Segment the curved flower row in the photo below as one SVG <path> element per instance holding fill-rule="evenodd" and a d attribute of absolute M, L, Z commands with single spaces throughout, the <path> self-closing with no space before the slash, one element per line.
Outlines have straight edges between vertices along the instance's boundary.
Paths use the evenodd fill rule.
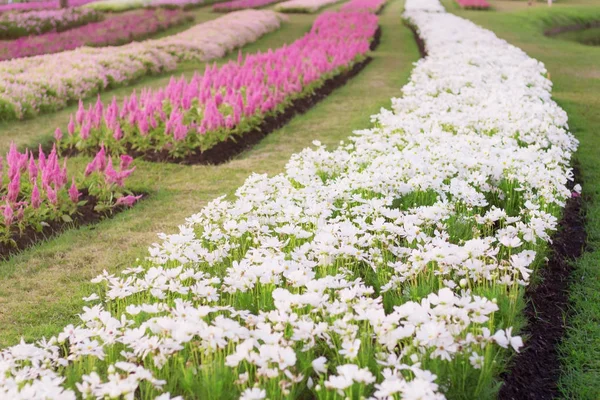
<path fill-rule="evenodd" d="M 48 1 L 43 1 L 21 2 L 16 3 L 4 4 L 0 5 L 0 13 L 12 11 L 46 10 L 57 9 L 61 8 L 59 0 L 52 0 Z M 69 0 L 69 7 L 79 7 L 95 0 Z"/>
<path fill-rule="evenodd" d="M 25 36 L 32 35 L 38 35 L 46 32 L 55 31 L 63 31 L 87 24 L 88 23 L 98 21 L 102 19 L 102 14 L 91 10 L 71 8 L 66 9 L 33 11 L 0 14 L 0 39 L 14 39 Z"/>
<path fill-rule="evenodd" d="M 76 50 L 22 59 L 0 62 L 0 74 L 3 78 L 0 84 L 0 119 L 21 119 L 45 111 L 56 110 L 65 107 L 68 102 L 89 96 L 109 86 L 117 86 L 151 73 L 174 69 L 180 61 L 187 60 L 206 61 L 223 56 L 228 51 L 254 41 L 263 35 L 279 28 L 282 18 L 279 14 L 269 11 L 246 10 L 226 15 L 211 21 L 200 24 L 178 34 L 159 39 L 133 43 L 119 47 L 97 48 L 81 48 Z"/>
<path fill-rule="evenodd" d="M 314 13 L 326 6 L 339 2 L 341 0 L 291 0 L 278 4 L 275 8 L 277 11 L 289 13 Z"/>
<path fill-rule="evenodd" d="M 486 9 L 490 8 L 490 4 L 485 0 L 456 0 L 457 3 L 460 7 L 470 9 Z"/>
<path fill-rule="evenodd" d="M 86 110 L 81 102 L 76 115 L 72 116 L 68 128 L 68 135 L 58 142 L 61 147 L 87 152 L 97 150 L 102 143 L 114 154 L 128 153 L 131 149 L 137 153 L 168 151 L 171 157 L 179 158 L 207 150 L 233 135 L 241 136 L 260 125 L 265 117 L 280 112 L 296 98 L 306 96 L 330 77 L 348 69 L 369 51 L 370 41 L 377 30 L 378 18 L 372 14 L 347 12 L 339 13 L 327 12 L 316 19 L 309 33 L 292 43 L 273 51 L 248 55 L 217 68 L 208 66 L 202 76 L 196 75 L 189 81 L 173 79 L 166 87 L 155 91 L 145 89 L 139 97 L 134 93 L 119 105 L 115 99 L 107 106 L 99 102 Z"/>
<path fill-rule="evenodd" d="M 213 5 L 213 11 L 227 12 L 235 10 L 245 9 L 250 8 L 258 8 L 281 1 L 282 0 L 234 0 L 232 1 L 224 2 Z"/>
<path fill-rule="evenodd" d="M 113 45 L 119 45 L 141 39 L 152 34 L 191 20 L 191 16 L 180 10 L 146 10 L 143 11 L 111 16 L 100 22 L 93 23 L 77 28 L 71 29 L 65 32 L 51 33 L 23 38 L 17 40 L 0 42 L 0 61 L 45 54 L 51 54 L 74 49 L 84 46 L 92 46 L 97 47 Z"/>
<path fill-rule="evenodd" d="M 543 264 L 543 252 L 570 191 L 565 185 L 572 175 L 568 163 L 578 143 L 566 130 L 567 116 L 552 100 L 543 65 L 487 31 L 454 15 L 413 11 L 406 14 L 427 44 L 428 57 L 418 62 L 401 98 L 393 100 L 393 109 L 374 116 L 375 128 L 359 131 L 337 149 L 329 152 L 319 144 L 293 156 L 283 173 L 273 177 L 253 175 L 237 191 L 233 200 L 217 199 L 186 221 L 177 234 L 160 235 L 162 242 L 151 247 L 150 257 L 115 276 L 106 272 L 93 281 L 106 285 L 104 290 L 85 299 L 93 304 L 84 308 L 79 327 L 68 326 L 57 337 L 32 345 L 23 343 L 0 352 L 0 393 L 13 399 L 41 393 L 47 398 L 99 398 L 114 396 L 169 399 L 173 395 L 192 398 L 220 399 L 225 398 L 410 399 L 481 398 L 489 394 L 503 347 L 518 350 L 524 343 L 511 332 L 518 300 L 535 266 Z"/>

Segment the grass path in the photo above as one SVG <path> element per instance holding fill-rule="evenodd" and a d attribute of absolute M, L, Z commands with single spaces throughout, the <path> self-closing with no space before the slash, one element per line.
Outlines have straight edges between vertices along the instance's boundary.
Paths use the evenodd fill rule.
<path fill-rule="evenodd" d="M 544 37 L 543 30 L 555 25 L 569 25 L 581 20 L 600 20 L 600 3 L 596 0 L 560 0 L 550 8 L 541 3 L 529 8 L 523 5 L 527 2 L 491 1 L 496 11 L 487 12 L 461 11 L 446 1 L 445 5 L 452 11 L 494 31 L 498 36 L 521 48 L 531 56 L 543 61 L 549 71 L 554 84 L 553 97 L 568 113 L 570 129 L 581 142 L 575 157 L 581 168 L 586 206 L 588 245 L 589 251 L 575 263 L 570 290 L 571 309 L 567 319 L 567 335 L 560 348 L 563 365 L 559 387 L 565 399 L 596 400 L 600 398 L 600 47 L 588 46 L 566 40 Z"/>
<path fill-rule="evenodd" d="M 198 211 L 209 201 L 220 195 L 231 195 L 252 172 L 273 174 L 281 172 L 290 155 L 310 145 L 315 138 L 328 145 L 334 145 L 349 135 L 353 130 L 369 126 L 369 117 L 383 107 L 388 107 L 391 97 L 397 96 L 402 85 L 407 81 L 413 62 L 418 59 L 418 50 L 409 29 L 402 25 L 401 12 L 403 8 L 401 0 L 391 0 L 380 17 L 382 39 L 373 61 L 360 74 L 304 115 L 295 118 L 283 128 L 269 135 L 253 149 L 235 160 L 220 166 L 186 166 L 137 162 L 138 168 L 132 180 L 134 188 L 150 191 L 152 196 L 135 207 L 97 225 L 69 231 L 58 237 L 20 254 L 9 261 L 0 264 L 0 346 L 12 345 L 22 336 L 29 340 L 54 334 L 67 324 L 75 323 L 83 302 L 81 298 L 94 290 L 89 280 L 103 270 L 116 271 L 134 264 L 137 257 L 144 257 L 150 244 L 157 241 L 156 232 L 174 232 L 184 218 Z M 9 134 L 6 126 L 0 128 L 3 147 L 13 137 L 23 144 L 39 139 L 41 131 L 51 131 L 57 122 L 64 123 L 72 109 L 41 117 L 23 124 L 13 124 L 11 129 L 20 130 Z M 294 15 L 282 30 L 266 36 L 254 45 L 246 47 L 245 51 L 255 51 L 281 45 L 298 37 L 307 30 L 316 16 Z M 169 79 L 165 77 L 148 80 L 135 87 L 162 85 Z M 70 162 L 83 164 L 87 159 L 78 158 Z M 130 89 L 123 89 L 115 92 L 126 94 Z M 191 73 L 192 69 L 181 72 Z"/>

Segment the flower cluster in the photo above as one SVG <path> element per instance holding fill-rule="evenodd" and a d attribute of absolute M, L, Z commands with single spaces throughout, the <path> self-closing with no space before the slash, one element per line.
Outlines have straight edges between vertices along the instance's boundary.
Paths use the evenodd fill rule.
<path fill-rule="evenodd" d="M 64 31 L 93 22 L 98 21 L 102 19 L 102 14 L 95 11 L 77 8 L 65 8 L 67 9 L 32 11 L 0 14 L 0 39 L 14 39 L 25 36 L 32 35 L 38 35 L 46 32 L 55 31 Z"/>
<path fill-rule="evenodd" d="M 237 10 L 252 8 L 258 8 L 263 7 L 280 1 L 282 0 L 235 0 L 219 3 L 213 5 L 213 11 L 226 12 Z"/>
<path fill-rule="evenodd" d="M 78 48 L 84 46 L 92 46 L 97 47 L 113 45 L 120 45 L 144 38 L 152 34 L 191 20 L 191 16 L 180 10 L 147 10 L 143 11 L 111 16 L 100 22 L 92 23 L 63 32 L 54 33 L 47 33 L 42 35 L 26 37 L 12 41 L 0 41 L 0 61 L 45 54 L 50 54 Z"/>
<path fill-rule="evenodd" d="M 148 74 L 174 69 L 180 61 L 187 60 L 205 61 L 221 57 L 228 51 L 254 41 L 265 34 L 279 28 L 283 16 L 271 11 L 247 10 L 229 14 L 195 26 L 178 34 L 159 39 L 132 43 L 120 47 L 96 48 L 84 47 L 76 50 L 46 55 L 0 62 L 0 119 L 22 119 L 36 114 L 40 112 L 60 109 L 70 102 L 92 95 L 102 89 L 124 84 Z"/>
<path fill-rule="evenodd" d="M 15 146 L 11 145 L 10 150 L 6 156 L 6 166 L 2 165 L 2 180 L 8 183 L 0 189 L 0 208 L 3 218 L 0 224 L 0 243 L 2 247 L 15 245 L 15 239 L 28 229 L 40 231 L 50 222 L 61 221 L 70 221 L 72 216 L 88 200 L 81 198 L 83 190 L 96 201 L 95 212 L 106 212 L 119 205 L 132 205 L 139 197 L 125 194 L 123 187 L 125 179 L 133 172 L 134 168 L 129 168 L 133 158 L 125 155 L 121 158 L 119 171 L 115 170 L 111 159 L 106 157 L 104 149 L 99 152 L 88 166 L 84 175 L 77 179 L 68 177 L 66 161 L 60 161 L 55 147 L 47 156 L 40 147 L 37 158 L 28 151 L 21 153 L 17 151 Z"/>
<path fill-rule="evenodd" d="M 490 4 L 485 0 L 456 0 L 457 3 L 460 7 L 468 9 L 488 9 L 490 8 Z"/>
<path fill-rule="evenodd" d="M 275 8 L 277 11 L 289 13 L 314 13 L 322 8 L 335 3 L 339 2 L 341 0 L 290 0 L 279 4 Z"/>
<path fill-rule="evenodd" d="M 294 100 L 310 93 L 328 78 L 350 68 L 354 62 L 369 51 L 370 41 L 379 25 L 376 15 L 362 12 L 326 12 L 316 19 L 310 32 L 291 44 L 266 53 L 253 54 L 228 63 L 219 68 L 208 66 L 202 76 L 196 75 L 189 81 L 173 78 L 167 86 L 158 90 L 144 90 L 139 96 L 135 93 L 124 99 L 121 106 L 115 99 L 106 106 L 99 101 L 86 109 L 81 102 L 76 114 L 71 116 L 68 133 L 59 143 L 60 147 L 94 152 L 102 142 L 114 155 L 133 151 L 137 153 L 168 151 L 174 159 L 209 149 L 233 135 L 241 136 L 261 123 L 265 117 L 280 112 Z"/>
<path fill-rule="evenodd" d="M 378 13 L 382 9 L 386 2 L 386 0 L 352 0 L 342 6 L 340 10 L 350 12 L 360 12 L 360 11 L 372 13 Z"/>
<path fill-rule="evenodd" d="M 45 10 L 57 9 L 61 8 L 59 0 L 51 0 L 49 1 L 43 1 L 21 2 L 15 2 L 8 4 L 4 4 L 0 5 L 0 13 L 15 11 Z M 69 7 L 79 7 L 95 0 L 69 0 Z"/>
<path fill-rule="evenodd" d="M 503 348 L 519 350 L 524 342 L 510 328 L 518 311 L 515 307 L 535 265 L 541 264 L 544 250 L 564 202 L 571 194 L 566 185 L 571 176 L 569 160 L 578 143 L 566 129 L 567 115 L 552 100 L 543 65 L 494 35 L 464 19 L 441 12 L 414 11 L 413 5 L 422 0 L 407 0 L 407 15 L 425 42 L 429 56 L 417 63 L 409 82 L 391 108 L 373 117 L 374 128 L 358 132 L 332 152 L 318 144 L 293 156 L 283 173 L 272 177 L 252 174 L 230 202 L 221 197 L 187 220 L 175 235 L 160 234 L 162 242 L 151 247 L 149 258 L 116 275 L 105 272 L 94 280 L 106 289 L 85 299 L 93 304 L 83 309 L 80 326 L 67 326 L 58 336 L 34 345 L 22 343 L 0 352 L 0 396 L 18 399 L 33 393 L 45 398 L 103 398 L 108 396 L 170 399 L 172 395 L 192 398 L 441 399 L 447 397 L 476 399 L 489 396 Z"/>
<path fill-rule="evenodd" d="M 410 0 L 405 2 L 405 12 L 407 13 L 419 11 L 426 12 L 445 12 L 445 8 L 442 5 L 439 0 L 426 0 L 414 1 Z"/>

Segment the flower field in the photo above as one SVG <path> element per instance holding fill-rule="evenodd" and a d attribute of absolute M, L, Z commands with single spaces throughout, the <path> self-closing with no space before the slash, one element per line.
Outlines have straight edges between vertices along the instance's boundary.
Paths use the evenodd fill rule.
<path fill-rule="evenodd" d="M 59 0 L 50 0 L 48 1 L 40 1 L 26 2 L 3 4 L 0 5 L 0 13 L 15 11 L 45 10 L 60 9 Z M 79 7 L 95 0 L 69 0 L 70 7 Z"/>
<path fill-rule="evenodd" d="M 97 21 L 101 19 L 102 15 L 92 10 L 69 8 L 68 9 L 33 11 L 28 11 L 16 13 L 6 13 L 0 14 L 0 39 L 4 40 L 17 38 L 30 35 L 38 35 L 46 32 L 55 31 L 63 31 Z"/>
<path fill-rule="evenodd" d="M 212 21 L 199 24 L 181 33 L 160 39 L 128 44 L 124 46 L 95 49 L 84 47 L 76 50 L 28 58 L 0 62 L 0 72 L 4 78 L 0 85 L 0 120 L 19 119 L 30 117 L 38 113 L 61 109 L 70 102 L 96 93 L 103 89 L 125 84 L 146 75 L 174 69 L 179 62 L 186 60 L 206 61 L 222 56 L 230 50 L 256 40 L 263 35 L 279 28 L 282 17 L 271 11 L 246 10 L 226 15 Z"/>
<path fill-rule="evenodd" d="M 49 4 L 0 14 L 6 19 L 81 13 L 102 19 L 62 31 L 56 26 L 0 45 L 0 121 L 0 241 L 0 400 L 154 400 L 215 399 L 420 400 L 597 399 L 598 312 L 596 246 L 597 151 L 597 83 L 594 78 L 600 53 L 541 34 L 598 19 L 600 12 L 583 0 L 553 6 L 478 0 L 347 0 L 232 1 L 216 4 L 209 0 L 105 0 L 58 10 Z M 196 26 L 167 29 L 195 18 Z"/>
<path fill-rule="evenodd" d="M 191 16 L 180 10 L 162 10 L 148 10 L 119 15 L 110 16 L 102 21 L 89 24 L 63 32 L 53 32 L 35 36 L 31 36 L 12 41 L 0 41 L 0 61 L 46 54 L 51 54 L 86 46 L 92 46 L 96 47 L 120 45 L 145 38 L 147 36 L 174 26 L 190 21 Z"/>
<path fill-rule="evenodd" d="M 524 348 L 518 333 L 523 294 L 541 270 L 565 203 L 581 189 L 572 188 L 571 158 L 579 143 L 568 130 L 567 115 L 553 100 L 545 66 L 484 28 L 445 11 L 437 0 L 408 0 L 404 16 L 423 41 L 427 56 L 416 63 L 408 82 L 386 108 L 371 117 L 371 128 L 357 131 L 336 148 L 330 149 L 318 142 L 291 157 L 282 173 L 272 176 L 252 174 L 231 198 L 219 197 L 187 219 L 176 234 L 159 234 L 161 242 L 151 246 L 146 257 L 118 273 L 105 271 L 93 280 L 98 290 L 87 299 L 79 323 L 35 344 L 21 343 L 0 351 L 0 397 L 12 398 L 271 399 L 291 398 L 338 399 L 475 399 L 492 397 L 508 357 Z M 102 147 L 83 174 L 112 183 L 112 158 L 129 150 L 164 149 L 181 155 L 251 125 L 366 53 L 379 21 L 372 13 L 382 8 L 382 1 L 352 0 L 339 12 L 326 12 L 315 18 L 311 32 L 291 44 L 263 53 L 240 55 L 238 60 L 207 67 L 190 80 L 173 78 L 167 87 L 131 94 L 121 102 L 80 104 L 65 133 L 57 129 L 55 138 L 61 148 L 94 153 Z M 60 167 L 44 167 L 40 160 L 11 148 L 4 224 L 11 225 L 20 187 L 15 171 L 30 171 L 24 193 L 51 172 L 64 192 L 68 181 Z M 130 173 L 131 157 L 122 156 L 120 176 Z M 61 195 L 71 207 L 77 187 Z"/>
<path fill-rule="evenodd" d="M 138 95 L 134 93 L 119 106 L 115 98 L 110 104 L 97 104 L 86 109 L 82 102 L 76 114 L 71 116 L 67 133 L 58 143 L 62 149 L 95 152 L 102 143 L 113 154 L 131 153 L 142 154 L 168 152 L 168 157 L 176 160 L 199 152 L 205 152 L 233 136 L 242 136 L 260 125 L 264 119 L 287 108 L 295 99 L 306 96 L 324 83 L 330 77 L 349 69 L 369 51 L 370 43 L 377 29 L 377 16 L 362 12 L 323 13 L 316 19 L 310 32 L 292 44 L 265 54 L 250 55 L 216 68 L 207 67 L 202 76 L 196 75 L 189 81 L 173 79 L 167 86 L 156 91 L 144 90 Z"/>

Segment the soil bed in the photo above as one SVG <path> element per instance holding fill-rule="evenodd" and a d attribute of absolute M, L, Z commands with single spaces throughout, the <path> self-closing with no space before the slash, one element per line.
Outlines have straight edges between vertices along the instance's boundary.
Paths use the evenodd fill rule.
<path fill-rule="evenodd" d="M 420 54 L 421 58 L 423 58 L 427 57 L 427 53 L 424 40 L 422 39 L 418 33 L 417 28 L 411 23 L 407 20 L 404 20 L 404 24 L 412 31 L 414 39 L 418 47 Z"/>
<path fill-rule="evenodd" d="M 559 224 L 559 229 L 553 238 L 550 259 L 545 267 L 540 269 L 541 282 L 528 288 L 525 295 L 528 302 L 524 312 L 528 322 L 522 333 L 527 339 L 521 352 L 513 358 L 508 372 L 502 375 L 504 382 L 497 397 L 501 400 L 540 400 L 553 399 L 559 396 L 557 384 L 560 373 L 560 366 L 557 347 L 565 332 L 564 316 L 568 303 L 568 287 L 570 274 L 572 270 L 571 262 L 583 253 L 586 241 L 585 220 L 582 211 L 584 200 L 580 197 L 573 197 L 567 201 L 563 216 Z M 576 182 L 579 176 L 578 169 L 574 168 Z"/>
<path fill-rule="evenodd" d="M 226 162 L 235 156 L 255 145 L 267 135 L 285 125 L 296 115 L 304 113 L 321 101 L 336 89 L 342 86 L 366 67 L 372 60 L 371 56 L 356 64 L 349 70 L 339 74 L 327 80 L 310 95 L 297 99 L 281 113 L 266 118 L 259 126 L 240 136 L 233 136 L 203 152 L 199 151 L 183 158 L 174 158 L 170 156 L 167 150 L 148 152 L 136 152 L 128 149 L 127 153 L 135 158 L 141 158 L 147 161 L 177 163 L 186 165 L 205 164 L 218 165 Z M 381 36 L 381 30 L 379 26 L 370 45 L 370 50 L 375 50 L 379 44 Z M 61 154 L 70 156 L 77 154 L 77 151 L 67 150 Z"/>
<path fill-rule="evenodd" d="M 28 227 L 21 233 L 16 229 L 11 238 L 15 241 L 15 245 L 0 244 L 0 260 L 4 260 L 15 254 L 32 246 L 44 240 L 54 237 L 67 230 L 78 227 L 97 223 L 102 220 L 113 217 L 120 212 L 130 208 L 126 206 L 121 206 L 115 207 L 109 212 L 97 212 L 94 209 L 98 202 L 96 197 L 90 195 L 86 190 L 82 190 L 81 193 L 80 201 L 88 201 L 85 205 L 79 207 L 74 215 L 71 216 L 72 222 L 66 222 L 62 220 L 46 221 L 47 225 L 39 232 L 32 227 Z M 135 195 L 144 195 L 140 200 L 147 198 L 147 193 L 132 193 Z"/>
<path fill-rule="evenodd" d="M 562 33 L 578 31 L 595 28 L 600 28 L 600 21 L 593 21 L 591 22 L 578 24 L 565 26 L 559 26 L 548 29 L 543 33 L 547 36 L 554 36 L 558 35 Z"/>

